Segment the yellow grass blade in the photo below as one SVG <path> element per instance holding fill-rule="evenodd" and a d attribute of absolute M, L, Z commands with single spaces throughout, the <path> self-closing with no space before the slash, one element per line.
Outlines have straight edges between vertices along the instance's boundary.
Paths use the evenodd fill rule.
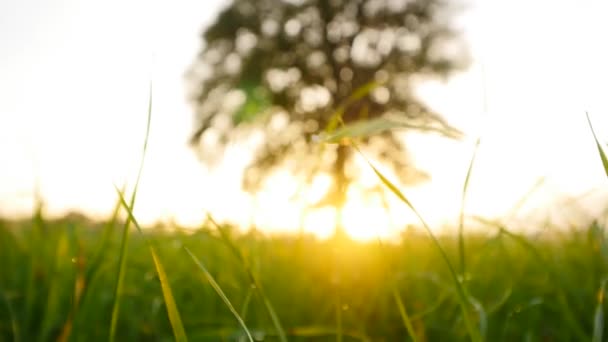
<path fill-rule="evenodd" d="M 173 330 L 174 336 L 176 341 L 188 341 L 176 303 L 174 298 L 163 266 L 158 257 L 154 248 L 150 244 L 149 248 L 153 258 L 156 270 L 160 280 L 164 299 L 165 301 L 169 318 Z"/>
<path fill-rule="evenodd" d="M 161 283 L 161 287 L 169 318 L 176 341 L 183 342 L 188 341 L 183 324 L 170 287 L 166 273 L 150 240 L 144 235 L 141 227 L 132 212 L 123 195 L 118 188 L 116 188 L 122 204 L 128 214 L 128 218 L 134 225 L 144 238 L 149 248 L 153 258 L 157 274 Z"/>

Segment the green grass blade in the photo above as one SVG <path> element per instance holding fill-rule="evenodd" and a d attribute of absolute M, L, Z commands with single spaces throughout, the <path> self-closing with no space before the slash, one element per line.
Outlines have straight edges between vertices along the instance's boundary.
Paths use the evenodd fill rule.
<path fill-rule="evenodd" d="M 263 290 L 259 287 L 258 292 L 263 300 L 264 305 L 270 316 L 274 326 L 277 331 L 278 337 L 281 342 L 287 342 L 287 339 L 285 331 L 283 328 L 279 318 L 275 311 L 273 306 Z"/>
<path fill-rule="evenodd" d="M 421 319 L 431 314 L 439 309 L 440 307 L 446 300 L 449 296 L 451 292 L 446 290 L 438 295 L 436 301 L 430 305 L 429 304 L 428 308 L 420 312 L 415 313 L 410 315 L 410 319 L 413 320 Z"/>
<path fill-rule="evenodd" d="M 397 129 L 407 129 L 428 132 L 437 132 L 449 137 L 456 134 L 447 129 L 438 128 L 431 125 L 426 125 L 414 124 L 394 119 L 390 119 L 385 117 L 379 117 L 372 119 L 363 119 L 346 124 L 337 129 L 325 134 L 321 137 L 320 141 L 326 143 L 340 143 L 343 139 L 368 137 L 374 135 L 380 134 L 386 131 Z"/>
<path fill-rule="evenodd" d="M 468 312 L 468 301 L 466 293 L 459 278 L 444 249 L 426 221 L 413 205 L 398 188 L 379 171 L 363 154 L 356 145 L 353 145 L 358 152 L 365 160 L 372 169 L 376 175 L 387 188 L 409 207 L 421 223 L 431 238 L 433 244 L 440 253 L 441 257 L 448 268 L 456 289 L 458 296 L 458 300 L 463 316 L 466 328 L 472 341 L 482 341 L 479 331 L 475 329 Z"/>
<path fill-rule="evenodd" d="M 592 341 L 595 342 L 601 342 L 602 340 L 604 328 L 604 312 L 603 308 L 604 302 L 605 290 L 607 279 L 604 279 L 601 284 L 600 288 L 598 292 L 598 296 L 596 308 L 594 316 L 594 323 Z"/>
<path fill-rule="evenodd" d="M 400 126 L 400 125 L 385 118 L 374 118 L 376 119 L 362 120 L 347 124 L 326 135 L 326 136 L 320 140 L 325 143 L 339 143 L 342 139 L 364 137 L 380 133 Z"/>
<path fill-rule="evenodd" d="M 43 202 L 37 190 L 35 211 L 32 220 L 32 227 L 29 238 L 31 242 L 29 254 L 29 271 L 26 285 L 25 296 L 25 318 L 23 324 L 23 338 L 26 340 L 32 340 L 34 336 L 28 335 L 32 333 L 29 328 L 35 315 L 35 306 L 36 304 L 39 284 L 36 281 L 36 273 L 41 269 L 46 268 L 45 262 L 47 259 L 47 246 L 44 242 L 46 229 L 46 225 L 43 213 Z"/>
<path fill-rule="evenodd" d="M 244 321 L 233 306 L 230 301 L 214 278 L 199 259 L 186 247 L 184 247 L 186 251 L 190 256 L 194 262 L 203 273 L 213 288 L 237 320 L 238 322 L 244 330 L 250 342 L 254 341 L 252 336 Z"/>
<path fill-rule="evenodd" d="M 12 338 L 13 342 L 17 342 L 20 341 L 19 327 L 17 322 L 15 313 L 9 299 L 6 295 L 4 291 L 0 289 L 0 296 L 4 302 L 6 306 L 10 321 L 11 325 Z"/>
<path fill-rule="evenodd" d="M 417 342 L 417 337 L 414 330 L 410 317 L 407 312 L 402 300 L 401 296 L 396 286 L 393 286 L 392 291 L 394 299 L 397 304 L 399 311 L 400 315 L 408 333 L 413 342 Z"/>
<path fill-rule="evenodd" d="M 380 85 L 380 84 L 374 81 L 372 81 L 365 84 L 358 88 L 345 100 L 338 107 L 331 116 L 324 130 L 328 133 L 333 132 L 337 128 L 340 123 L 343 123 L 342 118 L 344 111 L 353 103 L 370 94 L 374 89 Z"/>
<path fill-rule="evenodd" d="M 338 300 L 336 304 L 336 342 L 342 342 L 343 340 L 343 332 L 342 313 L 342 309 L 339 296 L 338 295 Z"/>
<path fill-rule="evenodd" d="M 116 229 L 118 220 L 118 216 L 121 206 L 120 200 L 117 200 L 116 204 L 109 221 L 105 224 L 100 242 L 99 242 L 91 260 L 86 270 L 84 277 L 84 287 L 81 295 L 82 299 L 78 305 L 86 301 L 89 294 L 89 290 L 93 285 L 94 281 L 98 279 L 97 275 L 99 274 L 110 243 L 114 229 Z M 75 329 L 78 329 L 80 323 L 79 319 L 80 315 L 75 315 L 74 322 Z M 123 186 L 122 192 L 126 191 Z"/>
<path fill-rule="evenodd" d="M 464 281 L 466 272 L 466 257 L 465 250 L 464 227 L 464 221 L 465 209 L 466 197 L 474 164 L 476 159 L 481 140 L 480 136 L 476 141 L 474 147 L 473 152 L 467 171 L 465 179 L 463 186 L 461 198 L 461 204 L 459 216 L 458 231 L 458 247 L 460 263 L 460 270 L 463 281 Z"/>
<path fill-rule="evenodd" d="M 253 296 L 255 290 L 253 286 L 251 286 L 248 290 L 245 298 L 240 312 L 240 316 L 244 319 L 245 319 L 248 313 L 249 307 L 249 305 Z"/>
<path fill-rule="evenodd" d="M 407 331 L 412 341 L 416 342 L 417 338 L 411 320 L 411 318 L 406 309 L 396 283 L 392 281 L 391 286 L 391 291 L 395 302 L 398 308 L 400 316 Z M 381 252 L 386 263 L 390 263 L 390 259 L 387 253 L 386 254 L 386 249 L 379 236 L 377 236 L 376 239 Z"/>
<path fill-rule="evenodd" d="M 537 248 L 524 237 L 510 231 L 502 224 L 498 222 L 491 222 L 481 218 L 477 218 L 478 221 L 495 226 L 499 229 L 500 233 L 505 235 L 517 242 L 532 254 L 539 264 L 546 270 L 553 281 L 557 285 L 558 295 L 558 303 L 562 310 L 565 317 L 564 321 L 570 328 L 576 336 L 578 340 L 588 340 L 589 338 L 570 309 L 564 289 L 559 276 L 554 269 L 544 258 Z"/>
<path fill-rule="evenodd" d="M 88 284 L 97 272 L 107 250 L 110 242 L 112 233 L 115 228 L 116 224 L 118 220 L 118 215 L 120 211 L 121 205 L 120 200 L 117 200 L 110 219 L 105 225 L 103 231 L 101 239 L 97 246 L 95 253 L 94 253 L 86 273 L 86 283 Z M 125 187 L 121 191 L 123 194 L 126 190 Z"/>
<path fill-rule="evenodd" d="M 148 246 L 154 262 L 156 271 L 160 281 L 164 300 L 167 308 L 167 311 L 172 328 L 175 339 L 180 342 L 188 341 L 183 324 L 176 304 L 163 266 L 158 257 L 154 247 L 144 234 L 142 229 L 135 217 L 131 209 L 125 200 L 124 197 L 118 188 L 116 188 L 123 206 L 128 214 L 128 220 L 132 221 L 137 230 L 142 234 Z"/>
<path fill-rule="evenodd" d="M 114 288 L 114 292 L 112 310 L 109 341 L 114 342 L 115 340 L 119 312 L 123 286 L 126 269 L 127 252 L 127 248 L 129 235 L 128 231 L 129 231 L 130 220 L 128 218 L 124 225 L 120 249 L 118 271 Z"/>
<path fill-rule="evenodd" d="M 546 181 L 546 176 L 541 176 L 543 177 L 539 177 L 529 190 L 524 194 L 508 212 L 505 217 L 509 218 L 510 217 L 514 217 L 532 196 L 536 192 L 543 186 Z"/>
<path fill-rule="evenodd" d="M 123 286 L 126 269 L 127 253 L 128 240 L 129 234 L 130 220 L 131 214 L 124 224 L 120 250 L 118 272 L 114 290 L 114 296 L 112 308 L 112 313 L 110 329 L 109 341 L 114 342 L 115 340 L 119 312 L 120 310 L 121 293 Z M 127 207 L 129 211 L 133 210 L 144 164 L 150 132 L 152 112 L 152 105 L 153 93 L 152 82 L 150 82 L 149 88 L 148 111 L 147 121 L 145 134 L 142 154 L 136 180 L 133 191 L 130 203 Z M 118 192 L 123 202 L 122 193 Z"/>
<path fill-rule="evenodd" d="M 484 341 L 487 335 L 488 325 L 488 316 L 483 306 L 478 300 L 473 297 L 469 295 L 468 299 L 471 304 L 478 313 L 479 319 L 479 329 L 481 336 L 481 337 Z"/>
<path fill-rule="evenodd" d="M 290 336 L 292 336 L 307 339 L 305 340 L 310 340 L 314 338 L 321 338 L 321 337 L 334 335 L 337 333 L 333 327 L 319 326 L 306 326 L 304 327 L 295 327 L 290 330 Z M 369 342 L 371 340 L 365 333 L 353 330 L 343 330 L 342 334 L 349 337 L 356 340 Z"/>
<path fill-rule="evenodd" d="M 506 304 L 508 299 L 510 298 L 513 292 L 513 287 L 511 284 L 505 291 L 494 303 L 487 305 L 488 306 L 487 313 L 490 315 L 496 312 Z"/>
<path fill-rule="evenodd" d="M 54 261 L 51 266 L 50 270 L 52 275 L 50 281 L 48 293 L 46 295 L 46 302 L 40 331 L 38 337 L 38 341 L 49 341 L 52 330 L 57 323 L 57 314 L 60 310 L 62 286 L 65 284 L 64 279 L 69 277 L 66 273 L 64 262 L 65 260 L 69 260 L 70 250 L 69 250 L 67 234 L 63 231 L 59 235 L 59 239 L 54 247 L 55 251 Z"/>
<path fill-rule="evenodd" d="M 588 340 L 588 337 L 578 322 L 577 318 L 573 314 L 568 303 L 565 291 L 556 272 L 549 263 L 545 261 L 540 252 L 525 238 L 509 231 L 505 228 L 501 226 L 501 232 L 517 241 L 534 255 L 539 263 L 546 269 L 547 269 L 549 274 L 557 286 L 558 290 L 558 302 L 565 316 L 565 321 L 576 335 L 578 340 Z"/>
<path fill-rule="evenodd" d="M 588 120 L 589 125 L 599 153 L 606 175 L 608 176 L 608 158 L 605 153 L 600 143 L 592 124 L 588 112 L 586 112 L 587 122 Z"/>
<path fill-rule="evenodd" d="M 594 326 L 592 340 L 593 342 L 597 342 L 602 341 L 604 326 L 604 319 L 603 304 L 605 292 L 606 282 L 606 278 L 602 282 L 599 294 L 598 295 L 598 301 L 595 312 L 594 317 Z M 608 158 L 601 145 L 591 122 L 588 111 L 586 113 L 586 117 L 594 139 L 604 170 L 608 177 Z"/>
<path fill-rule="evenodd" d="M 218 230 L 223 241 L 228 247 L 241 264 L 250 280 L 252 285 L 254 285 L 263 302 L 266 309 L 277 332 L 280 342 L 287 342 L 285 331 L 275 310 L 272 304 L 266 295 L 261 284 L 257 279 L 248 263 L 243 255 L 236 245 L 232 241 L 228 233 L 225 229 L 214 220 L 211 215 L 208 215 L 208 219 Z"/>

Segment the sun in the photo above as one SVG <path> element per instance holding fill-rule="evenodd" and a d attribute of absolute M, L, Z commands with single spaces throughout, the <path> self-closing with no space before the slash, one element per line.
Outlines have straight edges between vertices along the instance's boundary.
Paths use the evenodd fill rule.
<path fill-rule="evenodd" d="M 373 205 L 367 204 L 359 198 L 349 201 L 342 209 L 341 217 L 342 224 L 348 236 L 355 240 L 362 241 L 367 241 L 377 239 L 385 239 L 390 237 L 392 229 L 392 225 L 391 218 L 388 211 L 380 205 Z"/>
<path fill-rule="evenodd" d="M 347 201 L 344 206 L 340 209 L 340 222 L 346 233 L 350 237 L 355 240 L 361 241 L 365 241 L 390 238 L 395 232 L 395 222 L 388 202 L 383 198 L 381 193 L 375 192 L 370 193 L 365 191 L 366 187 L 362 184 L 356 183 L 351 186 L 347 194 Z"/>

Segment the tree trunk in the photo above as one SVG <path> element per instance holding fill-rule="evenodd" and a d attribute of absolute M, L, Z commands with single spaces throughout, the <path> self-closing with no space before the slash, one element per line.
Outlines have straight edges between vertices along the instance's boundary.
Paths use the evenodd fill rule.
<path fill-rule="evenodd" d="M 342 222 L 342 210 L 346 202 L 347 198 L 346 192 L 350 181 L 346 175 L 345 167 L 350 151 L 348 146 L 340 144 L 337 148 L 336 153 L 336 159 L 334 163 L 334 170 L 333 175 L 335 184 L 334 189 L 335 193 L 333 197 L 335 200 L 334 204 L 336 211 L 336 222 L 334 234 L 337 237 L 341 237 L 345 236 L 345 231 Z"/>

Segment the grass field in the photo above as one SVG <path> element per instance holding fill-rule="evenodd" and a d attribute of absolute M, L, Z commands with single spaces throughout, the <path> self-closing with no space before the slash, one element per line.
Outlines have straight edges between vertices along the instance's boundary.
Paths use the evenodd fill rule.
<path fill-rule="evenodd" d="M 116 329 L 116 340 L 145 341 L 173 340 L 174 336 L 157 273 L 148 249 L 148 241 L 153 245 L 164 267 L 186 335 L 193 341 L 233 341 L 246 338 L 245 332 L 208 280 L 187 253 L 186 247 L 201 261 L 246 324 L 255 340 L 278 340 L 277 331 L 263 301 L 268 300 L 274 309 L 288 340 L 357 340 L 394 341 L 410 339 L 392 289 L 397 289 L 418 341 L 469 340 L 454 287 L 447 268 L 424 231 L 410 230 L 404 233 L 400 244 L 357 243 L 344 238 L 322 241 L 306 236 L 266 237 L 256 232 L 241 235 L 229 229 L 202 228 L 192 232 L 148 229 L 143 236 L 133 231 L 129 244 L 125 279 Z M 568 341 L 601 338 L 604 320 L 603 290 L 608 263 L 608 247 L 603 227 L 594 224 L 575 231 L 542 235 L 529 238 L 513 235 L 497 226 L 489 226 L 486 234 L 466 237 L 468 271 L 463 282 L 471 302 L 469 314 L 482 338 L 488 341 Z M 119 257 L 122 223 L 101 224 L 75 218 L 52 221 L 35 215 L 31 221 L 3 221 L 0 226 L 0 341 L 47 341 L 52 340 L 95 341 L 108 340 Z M 439 238 L 450 259 L 457 260 L 457 240 L 451 237 Z M 247 271 L 252 273 L 259 287 L 253 286 Z"/>

